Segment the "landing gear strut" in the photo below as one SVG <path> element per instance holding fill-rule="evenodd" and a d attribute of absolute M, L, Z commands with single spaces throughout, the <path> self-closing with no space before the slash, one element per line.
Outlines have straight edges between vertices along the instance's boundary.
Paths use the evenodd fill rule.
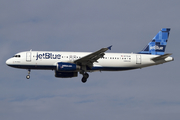
<path fill-rule="evenodd" d="M 89 74 L 87 73 L 83 73 L 83 77 L 81 81 L 84 83 L 86 82 L 88 77 L 89 77 Z"/>
<path fill-rule="evenodd" d="M 28 79 L 30 79 L 30 71 L 32 70 L 28 69 L 28 75 L 25 77 Z"/>

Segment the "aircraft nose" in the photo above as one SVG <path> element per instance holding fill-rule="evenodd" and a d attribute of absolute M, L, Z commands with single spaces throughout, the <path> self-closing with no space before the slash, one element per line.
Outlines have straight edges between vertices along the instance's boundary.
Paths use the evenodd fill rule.
<path fill-rule="evenodd" d="M 11 61 L 9 58 L 6 62 L 7 65 L 10 65 Z"/>

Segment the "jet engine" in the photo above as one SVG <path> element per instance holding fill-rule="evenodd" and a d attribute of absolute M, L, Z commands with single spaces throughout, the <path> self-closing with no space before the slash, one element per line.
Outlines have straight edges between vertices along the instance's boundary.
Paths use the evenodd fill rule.
<path fill-rule="evenodd" d="M 61 72 L 55 71 L 55 77 L 63 78 L 67 78 L 76 77 L 78 76 L 78 73 L 76 72 Z"/>
<path fill-rule="evenodd" d="M 80 66 L 77 65 L 73 63 L 70 63 L 61 62 L 57 63 L 57 71 L 62 72 L 73 72 L 80 69 Z"/>

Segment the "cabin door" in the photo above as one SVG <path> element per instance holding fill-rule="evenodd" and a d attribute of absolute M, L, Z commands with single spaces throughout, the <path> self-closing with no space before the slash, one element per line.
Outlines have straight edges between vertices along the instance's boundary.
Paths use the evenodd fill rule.
<path fill-rule="evenodd" d="M 136 64 L 141 64 L 141 55 L 136 55 Z"/>
<path fill-rule="evenodd" d="M 27 62 L 31 62 L 31 52 L 27 52 L 26 55 L 26 60 Z"/>

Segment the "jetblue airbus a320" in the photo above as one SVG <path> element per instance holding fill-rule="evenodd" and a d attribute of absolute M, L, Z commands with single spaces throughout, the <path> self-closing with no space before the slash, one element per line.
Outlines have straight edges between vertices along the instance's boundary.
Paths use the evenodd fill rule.
<path fill-rule="evenodd" d="M 26 77 L 28 80 L 30 77 L 30 73 L 31 69 L 46 70 L 54 70 L 55 72 L 55 77 L 64 78 L 78 77 L 78 73 L 82 74 L 82 81 L 84 84 L 89 76 L 88 72 L 101 71 L 120 71 L 136 69 L 140 68 L 147 67 L 164 63 L 169 62 L 175 60 L 171 57 L 169 56 L 172 54 L 164 54 L 165 50 L 169 36 L 170 28 L 162 28 L 158 33 L 152 40 L 143 50 L 138 53 L 104 53 L 108 50 L 112 50 L 111 49 L 112 46 L 105 48 L 103 48 L 95 52 L 90 53 L 86 52 L 64 52 L 56 51 L 58 52 L 52 51 L 31 51 L 33 50 L 18 53 L 16 54 L 11 58 L 6 61 L 6 64 L 11 67 L 25 69 L 29 70 L 28 71 L 28 75 Z"/>

